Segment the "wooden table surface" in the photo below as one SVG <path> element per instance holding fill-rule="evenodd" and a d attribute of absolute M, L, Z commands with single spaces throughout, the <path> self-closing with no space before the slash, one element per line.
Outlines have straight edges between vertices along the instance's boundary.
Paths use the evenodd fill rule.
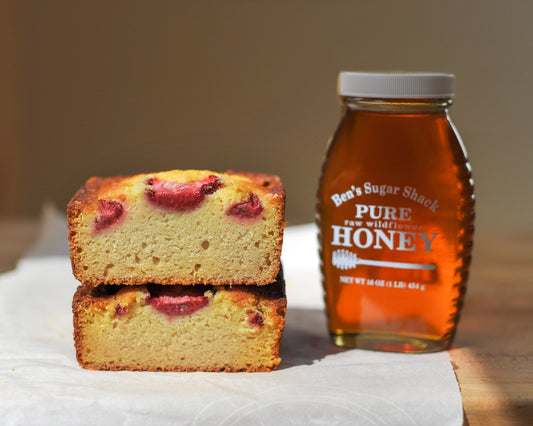
<path fill-rule="evenodd" d="M 527 233 L 486 237 L 476 236 L 473 262 L 465 304 L 454 347 L 450 352 L 461 389 L 465 416 L 465 425 L 533 425 L 533 231 Z M 36 219 L 14 220 L 0 220 L 0 273 L 15 268 L 17 260 L 31 244 L 36 236 L 38 225 Z"/>

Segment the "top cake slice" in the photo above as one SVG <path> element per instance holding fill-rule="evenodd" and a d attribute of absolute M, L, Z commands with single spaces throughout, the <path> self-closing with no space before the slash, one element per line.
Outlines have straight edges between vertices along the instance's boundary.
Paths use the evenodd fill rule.
<path fill-rule="evenodd" d="M 113 284 L 211 284 L 216 285 L 239 284 L 265 285 L 274 282 L 279 271 L 284 226 L 285 192 L 278 176 L 247 173 L 220 173 L 198 170 L 175 170 L 127 177 L 91 178 L 77 192 L 68 205 L 68 221 L 71 259 L 74 276 L 84 285 Z"/>

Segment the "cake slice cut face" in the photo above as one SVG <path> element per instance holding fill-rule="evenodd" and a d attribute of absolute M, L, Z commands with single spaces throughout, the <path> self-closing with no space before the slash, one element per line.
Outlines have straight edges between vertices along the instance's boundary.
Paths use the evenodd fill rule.
<path fill-rule="evenodd" d="M 73 301 L 75 347 L 79 363 L 83 368 L 103 370 L 182 371 L 215 371 L 238 372 L 272 371 L 280 362 L 279 351 L 280 341 L 285 322 L 286 302 L 283 279 L 279 276 L 277 282 L 264 286 L 217 286 L 203 285 L 187 286 L 154 284 L 131 286 L 103 285 L 96 287 L 79 287 Z"/>
<path fill-rule="evenodd" d="M 189 285 L 198 283 L 216 285 L 236 284 L 265 285 L 274 282 L 279 271 L 284 226 L 285 192 L 279 177 L 271 175 L 236 173 L 219 173 L 195 170 L 176 170 L 128 177 L 92 178 L 75 194 L 68 207 L 69 238 L 73 271 L 76 278 L 84 285 L 121 284 L 139 285 L 148 283 Z"/>

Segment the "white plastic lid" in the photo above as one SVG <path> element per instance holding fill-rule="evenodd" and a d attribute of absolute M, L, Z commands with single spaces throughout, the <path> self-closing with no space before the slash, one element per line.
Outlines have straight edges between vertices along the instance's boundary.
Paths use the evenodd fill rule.
<path fill-rule="evenodd" d="M 378 73 L 356 72 L 340 72 L 338 82 L 338 92 L 340 96 L 383 98 L 442 98 L 453 97 L 455 78 L 453 74 L 437 73 Z"/>

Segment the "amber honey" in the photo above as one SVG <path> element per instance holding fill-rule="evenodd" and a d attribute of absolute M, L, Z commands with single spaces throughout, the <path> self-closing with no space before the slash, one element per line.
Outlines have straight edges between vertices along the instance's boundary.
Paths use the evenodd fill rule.
<path fill-rule="evenodd" d="M 429 96 L 392 98 L 380 97 L 342 96 L 342 119 L 329 144 L 319 184 L 317 212 L 322 276 L 330 335 L 335 343 L 342 346 L 401 352 L 429 352 L 448 348 L 453 340 L 462 307 L 468 276 L 473 238 L 474 208 L 473 182 L 464 147 L 448 115 L 451 98 L 450 93 L 439 93 Z"/>

